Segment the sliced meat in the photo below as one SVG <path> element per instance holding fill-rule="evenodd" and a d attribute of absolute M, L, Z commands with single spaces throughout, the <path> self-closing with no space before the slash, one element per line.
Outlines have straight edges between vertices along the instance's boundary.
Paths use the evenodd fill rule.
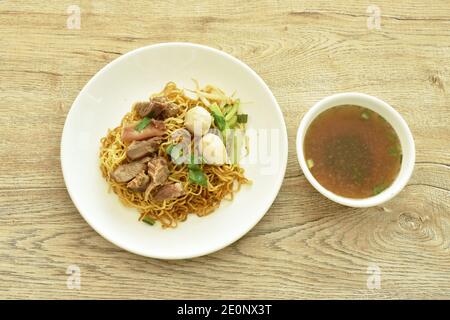
<path fill-rule="evenodd" d="M 145 156 L 149 155 L 154 152 L 157 151 L 163 139 L 162 137 L 154 137 L 147 140 L 139 141 L 134 141 L 128 146 L 126 154 L 129 159 L 134 160 L 141 158 Z"/>
<path fill-rule="evenodd" d="M 146 102 L 137 103 L 135 106 L 136 110 L 141 117 L 150 116 L 153 118 L 165 120 L 166 118 L 175 116 L 179 111 L 179 107 L 176 103 L 170 102 L 166 97 L 153 97 L 148 103 Z"/>
<path fill-rule="evenodd" d="M 143 105 L 143 104 L 136 107 L 138 109 L 136 109 L 138 113 L 141 117 L 143 117 L 151 115 L 151 117 L 156 118 L 162 113 L 168 102 L 168 100 L 164 97 L 153 97 L 148 103 L 148 105 Z"/>
<path fill-rule="evenodd" d="M 167 161 L 161 157 L 155 157 L 148 162 L 148 174 L 151 178 L 151 181 L 146 190 L 144 195 L 146 200 L 148 200 L 150 194 L 154 188 L 165 183 L 169 175 L 169 170 L 167 165 Z"/>
<path fill-rule="evenodd" d="M 185 192 L 180 182 L 176 182 L 176 183 L 167 184 L 162 186 L 156 193 L 153 197 L 154 200 L 159 201 L 174 199 L 184 195 L 186 193 Z"/>
<path fill-rule="evenodd" d="M 180 109 L 180 108 L 176 103 L 170 102 L 166 104 L 166 106 L 161 115 L 160 114 L 160 118 L 165 119 L 170 117 L 174 117 L 179 113 Z"/>
<path fill-rule="evenodd" d="M 163 121 L 159 121 L 154 119 L 152 119 L 148 125 L 140 132 L 134 129 L 139 122 L 133 123 L 125 127 L 122 133 L 122 141 L 127 142 L 145 140 L 157 136 L 163 136 L 166 131 L 166 127 Z"/>
<path fill-rule="evenodd" d="M 127 184 L 127 188 L 137 192 L 141 192 L 145 191 L 149 184 L 150 180 L 149 176 L 145 173 L 145 170 L 143 170 L 134 178 Z"/>
<path fill-rule="evenodd" d="M 152 183 L 159 185 L 163 184 L 167 179 L 169 175 L 169 170 L 168 168 L 166 159 L 162 157 L 158 157 L 151 159 L 148 163 L 148 173 L 151 177 L 152 179 Z"/>
<path fill-rule="evenodd" d="M 147 163 L 150 159 L 151 158 L 147 157 L 140 160 L 131 162 L 127 164 L 123 164 L 118 166 L 111 174 L 111 176 L 116 182 L 121 183 L 127 182 L 131 180 L 147 167 Z"/>
<path fill-rule="evenodd" d="M 149 115 L 152 109 L 152 106 L 149 100 L 145 102 L 137 102 L 134 106 L 138 114 L 142 117 Z"/>

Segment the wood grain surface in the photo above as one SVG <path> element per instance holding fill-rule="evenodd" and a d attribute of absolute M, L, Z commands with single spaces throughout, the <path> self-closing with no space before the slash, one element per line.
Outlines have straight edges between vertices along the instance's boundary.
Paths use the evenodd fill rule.
<path fill-rule="evenodd" d="M 324 1 L 320 0 L 202 1 L 20 1 L 0 0 L 0 158 L 0 298 L 114 298 L 262 298 L 289 299 L 450 298 L 450 65 L 450 4 L 448 0 L 370 1 L 345 0 Z M 120 55 L 138 47 L 167 41 L 186 41 L 203 44 L 228 52 L 251 66 L 267 83 L 276 97 L 285 116 L 290 142 L 288 168 L 283 186 L 273 206 L 259 224 L 238 242 L 214 254 L 190 260 L 164 261 L 140 257 L 117 248 L 91 229 L 76 210 L 67 193 L 60 168 L 59 147 L 63 125 L 70 106 L 85 83 L 102 67 Z M 347 208 L 328 201 L 312 188 L 301 173 L 295 154 L 295 133 L 301 117 L 313 103 L 328 95 L 345 91 L 358 91 L 374 95 L 388 102 L 402 114 L 412 130 L 416 142 L 417 162 L 413 176 L 406 188 L 394 199 L 382 206 L 366 209 Z M 72 265 L 79 266 L 81 274 L 81 288 L 69 289 L 67 269 Z M 67 29 L 72 4 L 81 9 L 81 29 Z M 381 29 L 367 28 L 371 5 L 377 6 L 381 13 Z M 380 270 L 381 287 L 377 289 L 366 285 L 374 264 Z"/>

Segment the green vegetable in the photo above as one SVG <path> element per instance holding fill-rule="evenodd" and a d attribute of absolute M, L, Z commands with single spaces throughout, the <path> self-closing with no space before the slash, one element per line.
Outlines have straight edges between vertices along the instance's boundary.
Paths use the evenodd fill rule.
<path fill-rule="evenodd" d="M 197 171 L 200 170 L 201 172 L 201 167 L 197 164 L 195 160 L 195 156 L 193 155 L 191 155 L 191 159 L 189 163 L 188 164 L 188 169 L 191 170 Z"/>
<path fill-rule="evenodd" d="M 228 121 L 237 113 L 239 105 L 240 105 L 240 101 L 238 100 L 237 100 L 230 110 L 226 113 L 225 118 L 226 121 Z"/>
<path fill-rule="evenodd" d="M 378 184 L 380 185 L 376 185 L 373 189 L 373 194 L 376 195 L 382 192 L 382 191 L 386 189 L 386 186 L 383 184 Z"/>
<path fill-rule="evenodd" d="M 214 103 L 209 106 L 209 107 L 212 113 L 216 113 L 221 116 L 223 116 L 223 114 L 221 110 L 217 104 L 215 103 Z"/>
<path fill-rule="evenodd" d="M 170 156 L 177 164 L 179 164 L 178 161 L 181 160 L 182 162 L 183 151 L 183 147 L 182 149 L 181 145 L 174 144 L 170 144 L 165 150 L 166 154 Z M 179 148 L 178 149 L 178 153 L 177 150 L 174 150 L 175 147 Z"/>
<path fill-rule="evenodd" d="M 174 147 L 174 146 L 175 145 L 171 144 L 166 148 L 165 152 L 166 150 L 166 154 L 170 155 L 171 157 L 171 153 Z"/>
<path fill-rule="evenodd" d="M 222 114 L 226 115 L 224 114 L 226 114 L 231 110 L 232 106 L 233 105 L 230 105 L 226 104 L 222 109 Z"/>
<path fill-rule="evenodd" d="M 395 146 L 391 147 L 388 150 L 389 155 L 390 155 L 394 157 L 399 157 L 401 155 L 401 151 Z"/>
<path fill-rule="evenodd" d="M 201 167 L 198 165 L 201 164 L 204 162 L 202 156 L 195 157 L 195 156 L 192 152 L 190 159 L 188 163 L 188 168 L 194 170 L 201 170 Z"/>
<path fill-rule="evenodd" d="M 188 164 L 189 173 L 188 171 L 188 174 L 189 182 L 203 186 L 207 186 L 207 182 L 208 180 L 206 175 L 202 170 L 201 166 L 197 163 L 202 163 L 204 159 L 200 156 L 196 158 L 193 153 Z"/>
<path fill-rule="evenodd" d="M 240 123 L 247 123 L 248 119 L 248 115 L 246 114 L 238 114 L 237 117 L 237 122 Z"/>
<path fill-rule="evenodd" d="M 365 111 L 364 110 L 361 114 L 361 118 L 365 120 L 368 120 L 370 117 L 369 112 Z"/>
<path fill-rule="evenodd" d="M 201 170 L 200 166 L 198 164 L 190 163 L 188 165 L 188 169 L 191 170 L 198 171 L 196 170 Z"/>
<path fill-rule="evenodd" d="M 212 113 L 213 119 L 214 117 L 215 124 L 220 131 L 221 131 L 225 130 L 226 124 L 226 122 L 223 116 L 218 113 L 217 113 L 213 111 Z"/>
<path fill-rule="evenodd" d="M 314 161 L 311 159 L 307 159 L 306 162 L 309 169 L 311 169 L 314 165 Z"/>
<path fill-rule="evenodd" d="M 141 220 L 144 222 L 150 225 L 154 225 L 155 224 L 155 220 L 154 220 L 148 216 L 143 216 L 145 217 Z"/>
<path fill-rule="evenodd" d="M 191 164 L 189 170 L 188 176 L 191 183 L 196 184 L 203 186 L 207 186 L 207 177 L 205 173 L 203 172 L 199 166 L 195 164 Z"/>
<path fill-rule="evenodd" d="M 393 142 L 397 141 L 398 138 L 397 137 L 395 133 L 389 133 L 387 137 L 388 137 L 389 141 Z"/>
<path fill-rule="evenodd" d="M 226 123 L 229 129 L 230 128 L 234 128 L 235 124 L 236 124 L 237 120 L 238 117 L 235 115 Z"/>
<path fill-rule="evenodd" d="M 150 117 L 145 117 L 136 125 L 135 130 L 139 132 L 143 131 L 148 125 L 150 123 L 151 119 Z"/>

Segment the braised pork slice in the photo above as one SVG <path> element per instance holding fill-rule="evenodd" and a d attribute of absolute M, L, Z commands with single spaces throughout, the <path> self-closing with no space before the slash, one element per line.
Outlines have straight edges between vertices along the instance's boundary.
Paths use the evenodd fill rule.
<path fill-rule="evenodd" d="M 179 113 L 180 109 L 180 107 L 176 104 L 172 102 L 168 102 L 170 103 L 167 103 L 165 108 L 161 114 L 160 113 L 160 118 L 163 119 L 169 118 L 170 117 L 174 117 Z"/>
<path fill-rule="evenodd" d="M 127 188 L 137 192 L 144 192 L 149 184 L 150 180 L 149 176 L 145 173 L 145 170 L 143 170 L 127 184 Z"/>
<path fill-rule="evenodd" d="M 148 162 L 148 174 L 151 178 L 151 181 L 146 190 L 144 195 L 146 200 L 148 200 L 150 194 L 154 188 L 165 183 L 169 175 L 169 171 L 166 159 L 159 157 L 155 157 Z"/>
<path fill-rule="evenodd" d="M 152 119 L 148 125 L 141 131 L 137 131 L 135 128 L 139 122 L 135 122 L 125 127 L 122 133 L 122 141 L 127 142 L 145 140 L 153 137 L 165 135 L 164 134 L 166 131 L 166 127 L 163 121 Z"/>
<path fill-rule="evenodd" d="M 154 97 L 148 102 L 140 102 L 135 105 L 136 110 L 141 117 L 150 116 L 150 117 L 163 120 L 169 117 L 173 117 L 178 113 L 180 109 L 178 105 L 170 101 L 165 97 Z"/>
<path fill-rule="evenodd" d="M 143 102 L 139 102 L 135 103 L 134 107 L 139 115 L 142 117 L 149 115 L 152 109 L 152 106 L 150 101 L 147 101 Z"/>
<path fill-rule="evenodd" d="M 159 201 L 169 200 L 177 198 L 184 195 L 185 193 L 181 183 L 180 182 L 176 182 L 176 183 L 167 184 L 162 186 L 156 193 L 153 197 L 154 200 Z"/>
<path fill-rule="evenodd" d="M 145 157 L 145 158 L 125 164 L 119 165 L 111 174 L 111 176 L 116 182 L 121 183 L 128 182 L 131 180 L 147 167 L 147 163 L 150 159 L 149 157 Z"/>
<path fill-rule="evenodd" d="M 154 152 L 157 151 L 163 139 L 162 137 L 154 137 L 147 140 L 139 141 L 133 141 L 127 148 L 127 153 L 126 151 L 127 157 L 131 160 L 135 160 L 143 157 L 149 155 Z"/>

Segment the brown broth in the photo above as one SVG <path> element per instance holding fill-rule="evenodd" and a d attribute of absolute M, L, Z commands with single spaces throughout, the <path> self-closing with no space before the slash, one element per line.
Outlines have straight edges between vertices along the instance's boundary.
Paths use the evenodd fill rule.
<path fill-rule="evenodd" d="M 396 132 L 386 120 L 375 112 L 359 106 L 351 105 L 343 105 L 328 109 L 316 117 L 307 130 L 304 141 L 304 151 L 305 159 L 312 174 L 321 185 L 328 190 L 338 195 L 351 198 L 366 198 L 378 194 L 391 185 L 397 176 L 400 169 L 402 158 L 401 146 Z"/>

